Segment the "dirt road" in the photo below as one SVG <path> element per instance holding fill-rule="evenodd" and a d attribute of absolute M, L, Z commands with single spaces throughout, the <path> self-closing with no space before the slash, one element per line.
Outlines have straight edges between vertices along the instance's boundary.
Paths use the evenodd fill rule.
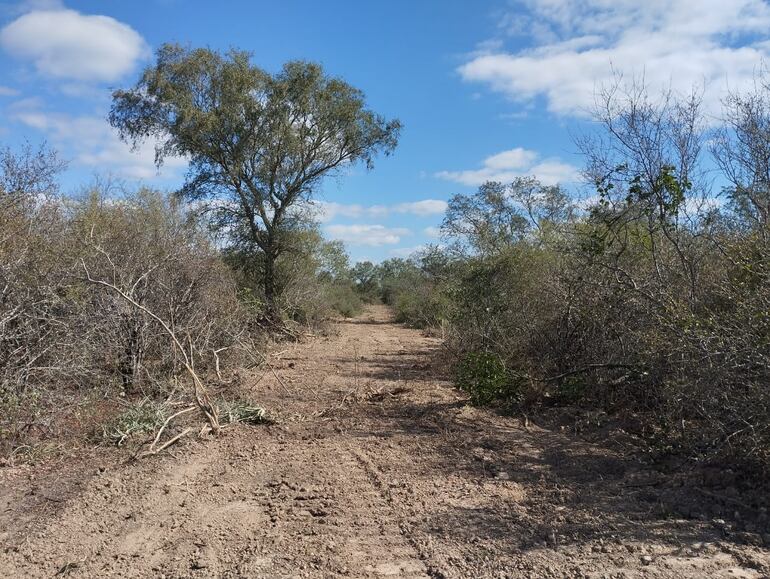
<path fill-rule="evenodd" d="M 731 532 L 730 522 L 716 521 L 708 503 L 677 509 L 656 473 L 610 449 L 464 404 L 462 396 L 443 378 L 444 370 L 436 361 L 439 341 L 390 322 L 385 308 L 370 308 L 363 316 L 339 324 L 337 335 L 294 345 L 274 357 L 277 376 L 252 377 L 252 396 L 280 419 L 269 427 L 238 426 L 211 440 L 185 442 L 162 456 L 121 465 L 98 455 L 81 467 L 89 472 L 6 472 L 0 480 L 0 575 L 7 577 L 382 577 L 770 577 L 770 552 L 761 546 L 763 530 Z"/>

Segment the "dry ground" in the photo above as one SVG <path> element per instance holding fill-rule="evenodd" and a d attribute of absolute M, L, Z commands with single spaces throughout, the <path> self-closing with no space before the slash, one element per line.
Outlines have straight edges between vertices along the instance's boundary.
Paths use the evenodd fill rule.
<path fill-rule="evenodd" d="M 718 520 L 726 505 L 687 499 L 666 477 L 606 444 L 591 444 L 566 432 L 549 430 L 467 405 L 436 364 L 439 341 L 390 322 L 386 309 L 374 307 L 358 318 L 339 323 L 339 335 L 297 344 L 275 356 L 277 375 L 250 376 L 251 396 L 280 419 L 274 426 L 229 428 L 217 439 L 183 442 L 168 453 L 136 462 L 115 461 L 115 451 L 99 451 L 75 464 L 0 469 L 0 575 L 8 577 L 383 577 L 770 577 L 770 552 L 762 544 L 764 528 Z"/>

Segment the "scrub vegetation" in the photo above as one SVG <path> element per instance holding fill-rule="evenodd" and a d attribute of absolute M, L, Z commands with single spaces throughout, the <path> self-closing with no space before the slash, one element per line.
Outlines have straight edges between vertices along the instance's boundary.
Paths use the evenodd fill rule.
<path fill-rule="evenodd" d="M 656 451 L 680 454 L 696 462 L 727 461 L 760 478 L 770 473 L 770 341 L 769 230 L 770 188 L 770 90 L 764 77 L 753 93 L 732 95 L 724 101 L 724 116 L 717 128 L 701 114 L 699 95 L 650 94 L 644 86 L 621 82 L 600 94 L 593 117 L 600 130 L 576 139 L 586 161 L 584 176 L 589 196 L 580 202 L 559 186 L 545 186 L 534 178 L 520 178 L 510 183 L 486 183 L 474 194 L 453 196 L 442 224 L 443 244 L 406 260 L 392 260 L 376 266 L 358 266 L 357 284 L 362 296 L 376 295 L 395 308 L 397 319 L 443 336 L 458 382 L 476 404 L 494 403 L 527 412 L 572 405 L 620 419 Z"/>
<path fill-rule="evenodd" d="M 178 192 L 97 179 L 73 193 L 60 191 L 64 163 L 47 144 L 0 150 L 0 505 L 0 569 L 8 576 L 100 576 L 739 577 L 770 577 L 770 226 L 770 78 L 759 76 L 753 92 L 729 94 L 720 120 L 703 114 L 700 95 L 652 94 L 643 84 L 621 80 L 599 92 L 589 132 L 575 139 L 585 162 L 581 187 L 542 183 L 534 175 L 484 184 L 473 193 L 451 196 L 441 225 L 441 242 L 408 258 L 351 264 L 342 242 L 325 239 L 313 203 L 324 180 L 394 152 L 402 125 L 369 109 L 363 93 L 312 62 L 289 62 L 277 73 L 265 72 L 243 51 L 220 52 L 164 44 L 134 86 L 114 91 L 109 123 L 134 147 L 154 141 L 158 166 L 172 156 L 189 160 L 189 171 Z"/>

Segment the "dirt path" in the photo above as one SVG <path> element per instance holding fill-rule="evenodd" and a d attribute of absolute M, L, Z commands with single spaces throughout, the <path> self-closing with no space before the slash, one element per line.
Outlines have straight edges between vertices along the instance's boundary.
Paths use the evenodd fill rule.
<path fill-rule="evenodd" d="M 270 373 L 253 386 L 253 397 L 281 418 L 277 426 L 233 428 L 215 440 L 186 442 L 167 455 L 118 466 L 95 457 L 93 468 L 75 487 L 64 479 L 53 485 L 35 482 L 34 473 L 15 477 L 6 473 L 0 498 L 0 575 L 10 577 L 322 577 L 333 576 L 488 577 L 770 577 L 770 553 L 760 545 L 763 531 L 731 533 L 728 525 L 715 520 L 707 504 L 676 511 L 652 473 L 602 447 L 467 406 L 433 361 L 440 342 L 390 322 L 385 308 L 370 308 L 362 317 L 339 324 L 339 335 L 292 346 L 280 355 L 277 370 L 281 383 Z"/>

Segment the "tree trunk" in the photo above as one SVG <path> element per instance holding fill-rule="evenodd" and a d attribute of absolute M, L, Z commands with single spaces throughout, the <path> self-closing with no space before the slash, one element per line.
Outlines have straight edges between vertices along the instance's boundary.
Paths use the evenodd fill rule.
<path fill-rule="evenodd" d="M 264 287 L 264 292 L 266 304 L 266 310 L 265 314 L 268 319 L 273 322 L 278 321 L 280 318 L 277 302 L 277 297 L 275 264 L 277 255 L 271 243 L 265 252 L 264 271 L 263 281 Z"/>
<path fill-rule="evenodd" d="M 122 379 L 123 391 L 127 393 L 135 389 L 141 378 L 140 374 L 144 357 L 145 338 L 144 331 L 144 321 L 138 316 L 131 314 L 124 321 L 125 344 L 119 360 L 119 369 Z"/>

